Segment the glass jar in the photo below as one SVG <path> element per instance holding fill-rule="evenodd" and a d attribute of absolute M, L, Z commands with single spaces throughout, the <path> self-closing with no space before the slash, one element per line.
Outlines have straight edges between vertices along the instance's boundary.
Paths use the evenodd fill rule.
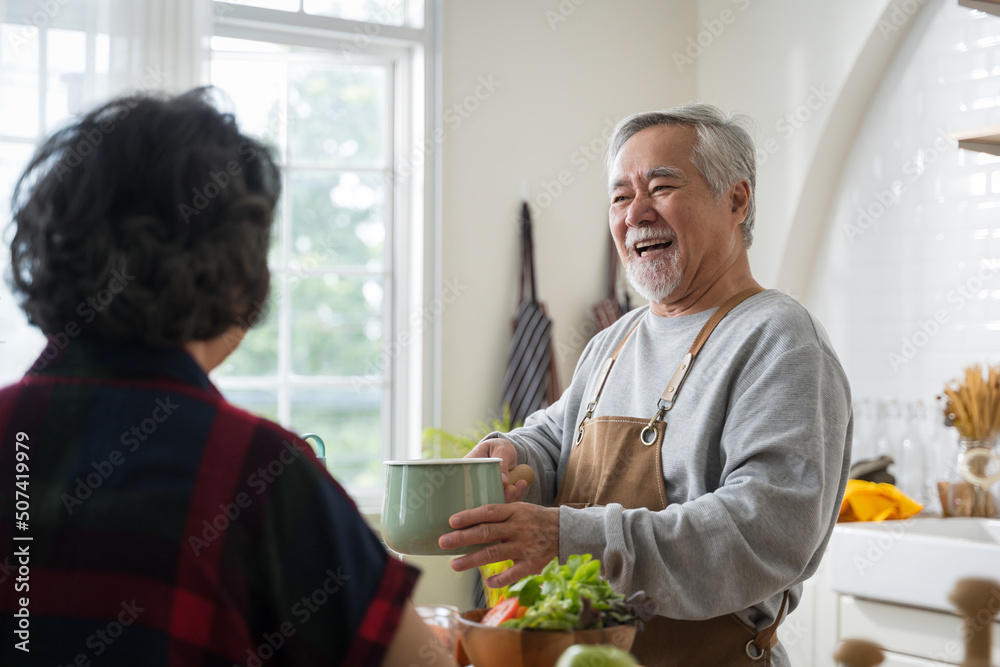
<path fill-rule="evenodd" d="M 971 440 L 963 439 L 958 441 L 958 450 L 954 465 L 947 472 L 946 479 L 938 483 L 944 517 L 976 517 L 993 518 L 999 516 L 1000 498 L 997 487 L 1000 482 L 1000 457 L 996 454 L 996 440 Z"/>
<path fill-rule="evenodd" d="M 420 605 L 415 608 L 417 612 L 449 654 L 454 651 L 458 635 L 458 608 L 450 605 Z"/>

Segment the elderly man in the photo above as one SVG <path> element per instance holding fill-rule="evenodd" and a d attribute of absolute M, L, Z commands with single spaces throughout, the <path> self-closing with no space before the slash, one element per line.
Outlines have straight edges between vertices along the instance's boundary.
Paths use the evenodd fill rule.
<path fill-rule="evenodd" d="M 507 488 L 507 505 L 490 505 L 454 515 L 443 547 L 497 542 L 452 562 L 457 571 L 509 558 L 516 564 L 487 583 L 500 587 L 541 569 L 551 558 L 589 552 L 603 561 L 604 573 L 619 592 L 647 591 L 658 603 L 658 612 L 632 649 L 644 665 L 788 665 L 788 659 L 775 634 L 780 619 L 798 605 L 802 582 L 815 571 L 831 534 L 848 475 L 852 422 L 849 383 L 823 329 L 799 303 L 776 290 L 764 290 L 752 277 L 748 257 L 754 223 L 755 149 L 748 132 L 712 106 L 697 104 L 629 117 L 618 125 L 609 144 L 610 228 L 631 283 L 649 302 L 595 337 L 582 353 L 571 385 L 560 400 L 509 434 L 490 434 L 469 456 L 501 456 L 505 471 L 522 462 L 535 469 L 537 483 L 527 491 L 523 481 Z"/>

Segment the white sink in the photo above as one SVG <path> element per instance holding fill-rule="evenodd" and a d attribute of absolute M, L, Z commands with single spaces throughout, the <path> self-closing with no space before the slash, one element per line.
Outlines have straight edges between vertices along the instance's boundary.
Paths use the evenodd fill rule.
<path fill-rule="evenodd" d="M 838 524 L 833 532 L 826 557 L 832 588 L 838 592 L 859 597 L 950 612 L 957 611 L 946 598 L 958 579 L 965 577 L 984 577 L 1000 581 L 1000 520 L 964 518 L 934 519 L 917 518 L 903 521 L 865 522 Z"/>

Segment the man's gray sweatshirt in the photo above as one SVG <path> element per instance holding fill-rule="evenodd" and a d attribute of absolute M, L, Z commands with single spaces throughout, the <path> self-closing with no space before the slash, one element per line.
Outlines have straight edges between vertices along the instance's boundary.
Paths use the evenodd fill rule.
<path fill-rule="evenodd" d="M 669 413 L 662 448 L 663 475 L 669 505 L 664 510 L 624 509 L 619 505 L 560 510 L 559 559 L 578 553 L 590 553 L 603 561 L 604 574 L 621 593 L 644 590 L 655 597 L 661 615 L 681 619 L 705 619 L 732 612 L 761 629 L 773 622 L 784 590 L 791 589 L 789 612 L 801 596 L 801 584 L 817 567 L 834 526 L 847 480 L 853 424 L 849 383 L 822 327 L 795 299 L 770 289 L 742 301 L 721 321 L 696 358 Z M 520 463 L 528 463 L 537 475 L 524 500 L 552 506 L 566 467 L 575 434 L 602 366 L 630 329 L 639 322 L 613 366 L 594 415 L 652 418 L 658 400 L 701 327 L 715 310 L 679 317 L 657 317 L 645 306 L 629 313 L 589 342 L 579 360 L 570 386 L 555 404 L 530 416 L 523 427 L 501 436 L 514 443 Z M 787 663 L 783 650 L 777 651 L 775 665 Z M 655 484 L 653 477 L 641 477 L 635 484 Z"/>

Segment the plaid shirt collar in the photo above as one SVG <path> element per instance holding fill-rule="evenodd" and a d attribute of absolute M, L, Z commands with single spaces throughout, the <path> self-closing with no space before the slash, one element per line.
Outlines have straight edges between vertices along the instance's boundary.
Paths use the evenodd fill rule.
<path fill-rule="evenodd" d="M 87 378 L 150 379 L 155 377 L 166 378 L 199 388 L 217 396 L 221 396 L 207 375 L 190 354 L 178 346 L 156 346 L 136 341 L 120 341 L 84 336 L 68 340 L 66 344 L 60 345 L 52 337 L 25 377 L 36 376 Z"/>

